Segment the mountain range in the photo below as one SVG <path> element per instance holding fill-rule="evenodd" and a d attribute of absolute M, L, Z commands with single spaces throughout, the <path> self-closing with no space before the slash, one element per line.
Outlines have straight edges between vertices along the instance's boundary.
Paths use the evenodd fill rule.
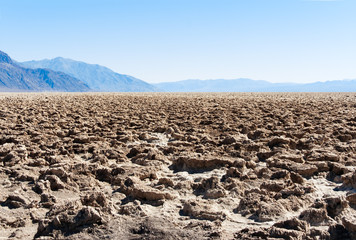
<path fill-rule="evenodd" d="M 292 83 L 273 83 L 259 80 L 243 79 L 234 79 L 230 80 L 222 79 L 217 79 L 213 80 L 188 80 L 173 82 L 165 82 L 153 84 L 158 88 L 168 92 L 356 92 L 356 80 L 344 80 L 336 81 L 318 82 L 302 84 Z"/>
<path fill-rule="evenodd" d="M 60 57 L 52 59 L 48 59 L 37 61 L 30 61 L 19 63 L 21 66 L 34 69 L 39 68 L 44 68 L 53 70 L 63 72 L 84 82 L 94 91 L 109 92 L 151 92 L 159 90 L 152 85 L 134 77 L 117 73 L 113 71 L 106 67 L 95 64 L 89 64 L 82 62 L 64 58 Z"/>
<path fill-rule="evenodd" d="M 244 78 L 228 80 L 224 79 L 204 80 L 186 80 L 174 82 L 166 82 L 150 84 L 134 77 L 117 73 L 103 66 L 73 60 L 59 57 L 52 59 L 47 59 L 38 61 L 16 62 L 11 59 L 6 53 L 0 51 L 0 91 L 54 91 L 79 92 L 88 91 L 111 92 L 356 92 L 356 80 L 341 80 L 322 82 L 317 82 L 304 84 L 292 83 L 272 83 L 267 81 L 257 80 L 253 80 Z"/>
<path fill-rule="evenodd" d="M 91 89 L 85 83 L 69 75 L 62 72 L 59 72 L 48 69 L 41 69 L 43 68 L 33 69 L 25 68 L 19 65 L 15 62 L 4 52 L 0 51 L 0 91 L 54 91 L 77 92 L 88 91 Z"/>

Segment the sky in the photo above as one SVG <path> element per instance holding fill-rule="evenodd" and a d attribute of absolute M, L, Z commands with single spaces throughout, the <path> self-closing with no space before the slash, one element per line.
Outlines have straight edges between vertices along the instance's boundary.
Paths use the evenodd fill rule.
<path fill-rule="evenodd" d="M 225 79 L 248 78 L 273 82 L 308 82 L 349 79 L 356 79 L 356 0 L 30 0 L 0 0 L 0 49 L 18 61 L 38 60 L 54 58 L 58 56 L 105 66 L 119 73 L 131 75 L 151 83 L 192 79 Z"/>

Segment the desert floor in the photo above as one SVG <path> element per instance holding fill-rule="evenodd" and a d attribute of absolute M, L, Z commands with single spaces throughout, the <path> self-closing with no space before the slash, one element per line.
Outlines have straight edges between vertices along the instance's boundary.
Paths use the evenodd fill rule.
<path fill-rule="evenodd" d="M 125 94 L 95 93 L 78 94 L 50 93 L 1 93 L 0 101 L 0 239 L 232 239 L 356 239 L 356 93 L 330 94 L 281 94 L 277 93 L 195 94 Z"/>

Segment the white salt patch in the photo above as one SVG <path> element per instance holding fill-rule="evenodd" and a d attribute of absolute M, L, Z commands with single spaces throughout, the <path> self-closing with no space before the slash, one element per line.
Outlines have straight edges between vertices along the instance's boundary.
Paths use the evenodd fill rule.
<path fill-rule="evenodd" d="M 148 136 L 149 136 L 147 140 L 142 140 L 130 142 L 129 141 L 127 145 L 133 145 L 150 144 L 156 146 L 167 146 L 169 141 L 170 137 L 168 134 L 162 133 L 149 133 Z"/>
<path fill-rule="evenodd" d="M 188 180 L 193 182 L 197 179 L 207 179 L 214 176 L 220 178 L 226 173 L 226 169 L 213 169 L 212 171 L 208 171 L 200 173 L 191 173 L 191 174 L 186 171 L 177 172 L 176 175 L 180 180 Z"/>
<path fill-rule="evenodd" d="M 315 186 L 316 191 L 313 194 L 318 198 L 322 198 L 325 196 L 331 196 L 329 197 L 335 196 L 339 197 L 344 196 L 346 196 L 347 191 L 337 190 L 336 189 L 336 188 L 341 186 L 342 184 L 331 182 L 324 178 L 312 178 L 306 181 L 310 183 Z"/>
<path fill-rule="evenodd" d="M 155 144 L 157 146 L 167 146 L 168 144 L 169 138 L 168 134 L 162 133 L 150 133 L 149 135 L 154 138 L 157 138 L 157 140 L 153 140 L 151 143 Z"/>

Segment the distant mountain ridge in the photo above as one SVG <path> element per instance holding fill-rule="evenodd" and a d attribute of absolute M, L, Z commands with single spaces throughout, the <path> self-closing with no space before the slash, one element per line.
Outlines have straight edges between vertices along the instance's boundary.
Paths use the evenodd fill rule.
<path fill-rule="evenodd" d="M 135 78 L 131 76 L 120 74 L 113 71 L 106 67 L 95 64 L 88 64 L 84 62 L 77 61 L 60 57 L 52 59 L 48 59 L 36 61 L 30 61 L 19 63 L 22 66 L 30 68 L 46 68 L 57 71 L 63 72 L 81 80 L 86 83 L 89 87 L 95 91 L 120 92 L 153 92 L 158 90 L 156 87 L 139 79 Z"/>
<path fill-rule="evenodd" d="M 31 69 L 20 66 L 16 63 L 4 52 L 0 51 L 0 91 L 55 91 L 76 92 L 89 91 L 90 89 L 87 85 L 78 79 L 61 72 L 53 71 L 49 69 L 43 69 L 39 68 L 35 69 Z"/>
<path fill-rule="evenodd" d="M 87 64 L 87 63 L 59 57 L 52 59 L 48 59 L 37 61 L 30 61 L 21 63 L 13 61 L 6 53 L 0 51 L 0 91 L 69 91 L 76 92 L 89 91 L 112 92 L 218 92 L 356 92 L 356 80 L 340 80 L 302 84 L 294 83 L 273 83 L 266 81 L 242 78 L 229 80 L 225 79 L 201 80 L 188 80 L 173 82 L 166 82 L 150 84 L 134 77 L 113 72 L 108 68 L 95 64 Z"/>
<path fill-rule="evenodd" d="M 323 82 L 318 82 L 302 84 L 292 83 L 273 83 L 265 81 L 240 78 L 242 79 L 236 79 L 228 80 L 224 79 L 206 80 L 186 80 L 174 82 L 165 82 L 153 84 L 157 87 L 168 92 L 356 92 L 356 80 L 339 80 Z"/>

